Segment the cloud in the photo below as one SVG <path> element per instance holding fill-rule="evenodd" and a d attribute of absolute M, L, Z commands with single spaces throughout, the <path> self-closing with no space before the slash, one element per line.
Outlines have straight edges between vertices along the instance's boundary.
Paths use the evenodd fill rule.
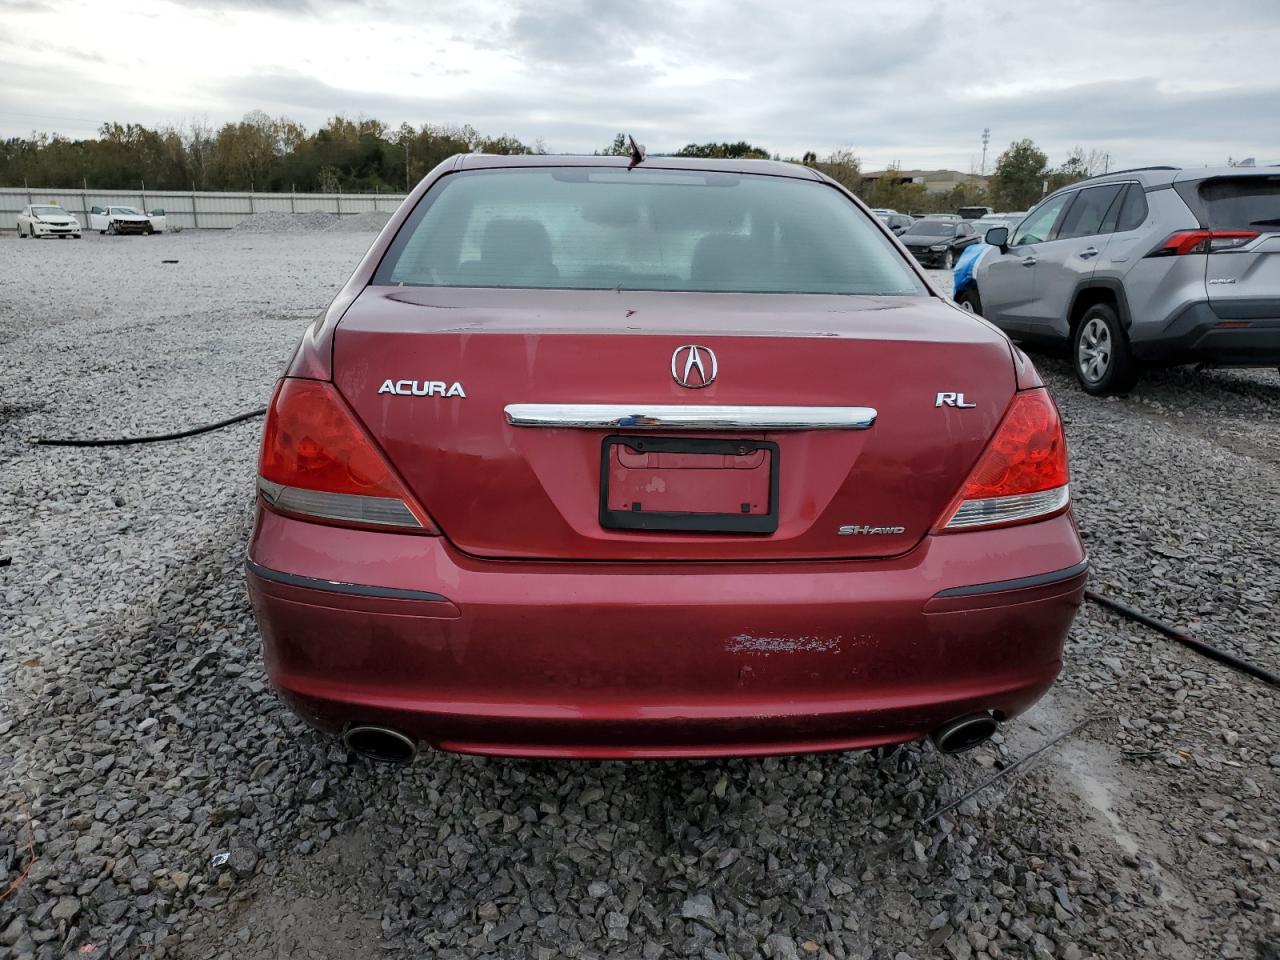
<path fill-rule="evenodd" d="M 373 116 L 391 123 L 470 123 L 486 134 L 508 133 L 529 142 L 541 136 L 554 151 L 589 151 L 606 145 L 619 129 L 634 133 L 653 150 L 674 150 L 691 141 L 747 139 L 787 156 L 851 146 L 870 168 L 885 164 L 966 169 L 979 162 L 981 129 L 993 131 L 989 164 L 1008 142 L 1030 136 L 1058 163 L 1075 144 L 1111 153 L 1114 164 L 1222 162 L 1229 154 L 1280 159 L 1280 82 L 1239 63 L 1268 63 L 1280 42 L 1280 5 L 1271 0 L 1243 0 L 1230 17 L 1206 18 L 1198 1 L 1171 0 L 1158 6 L 1077 0 L 1070 15 L 993 0 L 941 3 L 936 0 L 813 0 L 783 8 L 765 0 L 487 0 L 425 8 L 405 0 L 210 0 L 179 6 L 151 0 L 115 4 L 102 0 L 79 18 L 33 12 L 6 21 L 9 43 L 0 46 L 0 72 L 15 81 L 0 89 L 0 133 L 24 133 L 31 123 L 9 116 L 23 111 L 154 123 L 202 113 L 218 124 L 258 108 L 317 126 L 333 113 Z M 24 46 L 51 35 L 70 51 L 93 53 L 103 32 L 146 39 L 150 69 L 125 73 L 69 52 L 62 74 L 35 73 Z"/>

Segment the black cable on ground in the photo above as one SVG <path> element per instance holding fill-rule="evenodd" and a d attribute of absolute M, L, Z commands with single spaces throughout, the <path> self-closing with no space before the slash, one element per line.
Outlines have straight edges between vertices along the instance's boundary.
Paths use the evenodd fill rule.
<path fill-rule="evenodd" d="M 1280 687 L 1280 676 L 1257 665 L 1196 639 L 1172 626 L 1145 614 L 1123 603 L 1086 589 L 1085 595 L 1089 600 L 1157 631 L 1202 655 L 1276 687 Z M 206 433 L 264 415 L 267 411 L 264 407 L 210 424 L 182 431 L 150 436 L 103 439 L 65 439 L 31 438 L 34 445 L 75 447 L 105 447 L 169 441 Z"/>
<path fill-rule="evenodd" d="M 1275 687 L 1280 687 L 1280 676 L 1258 665 L 1203 642 L 1176 628 L 1139 611 L 1123 603 L 1086 589 L 1085 596 L 1093 602 L 1151 628 L 1186 646 L 1201 655 L 1256 678 Z"/>
<path fill-rule="evenodd" d="M 1060 734 L 1030 753 L 1018 759 L 1008 766 L 1003 768 L 974 787 L 961 796 L 939 808 L 920 823 L 927 824 L 957 808 L 964 802 L 1010 774 L 1025 767 L 1029 762 L 1062 741 L 1073 735 L 1091 723 L 1108 718 L 1100 716 L 1087 718 L 1066 731 Z"/>
<path fill-rule="evenodd" d="M 148 436 L 105 439 L 66 439 L 32 438 L 30 442 L 36 445 L 72 447 L 105 447 L 169 441 L 197 435 L 209 432 L 264 415 L 266 411 L 265 407 L 251 411 L 211 424 L 172 433 Z"/>

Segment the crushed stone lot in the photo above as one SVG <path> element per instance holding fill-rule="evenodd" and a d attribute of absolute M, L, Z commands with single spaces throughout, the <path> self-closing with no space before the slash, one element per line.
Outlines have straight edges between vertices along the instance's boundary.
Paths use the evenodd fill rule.
<path fill-rule="evenodd" d="M 0 557 L 13 557 L 0 571 L 0 894 L 0 955 L 18 958 L 551 957 L 872 958 L 1260 958 L 1280 958 L 1280 711 L 1275 691 L 1087 603 L 1071 632 L 1059 685 L 993 742 L 955 759 L 916 744 L 884 757 L 872 753 L 704 762 L 560 763 L 428 755 L 410 768 L 371 767 L 297 721 L 270 692 L 242 579 L 260 420 L 173 443 L 99 449 L 32 448 L 27 436 L 114 436 L 167 432 L 261 407 L 304 325 L 329 301 L 374 237 L 370 232 L 245 230 L 54 242 L 0 240 Z M 1279 669 L 1280 375 L 1275 371 L 1152 372 L 1127 399 L 1091 399 L 1076 388 L 1064 360 L 1035 358 L 1064 411 L 1073 458 L 1073 493 L 1098 589 L 1275 671 Z M 1088 718 L 1096 718 L 1029 767 L 932 821 L 928 816 L 1000 768 Z"/>

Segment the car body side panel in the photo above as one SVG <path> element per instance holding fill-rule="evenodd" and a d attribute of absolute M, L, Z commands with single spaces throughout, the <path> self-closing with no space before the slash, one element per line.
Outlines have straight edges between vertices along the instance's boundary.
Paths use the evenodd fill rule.
<path fill-rule="evenodd" d="M 1123 276 L 1123 285 L 1130 318 L 1129 337 L 1135 343 L 1160 338 L 1170 320 L 1191 305 L 1205 301 L 1205 282 L 1206 258 L 1202 254 L 1177 257 L 1145 257 L 1137 259 Z"/>
<path fill-rule="evenodd" d="M 1088 236 L 1053 240 L 1037 245 L 1038 263 L 1033 270 L 1034 280 L 1033 298 L 1028 310 L 1030 323 L 1034 325 L 1035 332 L 1043 339 L 1066 339 L 1069 334 L 1069 315 L 1073 292 L 1092 277 L 1099 257 L 1104 255 L 1111 239 L 1109 235 Z"/>
<path fill-rule="evenodd" d="M 983 315 L 1002 328 L 1014 333 L 1026 327 L 1025 319 L 1034 296 L 1034 278 L 1033 265 L 1026 265 L 1023 261 L 1033 253 L 1026 247 L 1004 251 L 996 248 L 979 262 L 975 275 L 983 305 Z"/>

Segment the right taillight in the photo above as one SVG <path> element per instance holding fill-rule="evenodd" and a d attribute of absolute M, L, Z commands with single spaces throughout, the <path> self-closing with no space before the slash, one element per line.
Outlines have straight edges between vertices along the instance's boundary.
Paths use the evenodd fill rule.
<path fill-rule="evenodd" d="M 352 526 L 400 529 L 425 533 L 439 533 L 425 512 L 416 504 L 399 477 L 332 384 L 320 381 L 286 378 L 280 381 L 267 413 L 260 456 L 258 488 L 268 506 L 277 511 L 309 519 Z"/>
<path fill-rule="evenodd" d="M 1198 229 L 1178 231 L 1169 236 L 1163 243 L 1146 256 L 1151 257 L 1164 257 L 1227 251 L 1245 245 L 1260 236 L 1256 231 L 1241 230 L 1231 231 Z"/>
<path fill-rule="evenodd" d="M 1069 505 L 1068 467 L 1065 437 L 1057 410 L 1045 388 L 1017 392 L 993 436 L 956 497 L 945 512 L 936 530 L 942 532 L 1001 526 L 1043 519 L 1064 510 Z"/>

